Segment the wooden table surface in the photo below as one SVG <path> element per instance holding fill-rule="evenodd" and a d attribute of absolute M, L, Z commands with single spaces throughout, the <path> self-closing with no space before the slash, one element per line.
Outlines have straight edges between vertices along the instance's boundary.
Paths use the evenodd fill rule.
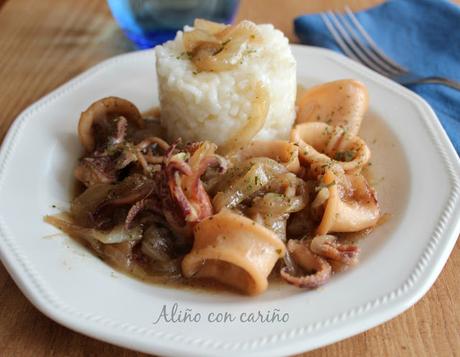
<path fill-rule="evenodd" d="M 0 143 L 14 118 L 25 108 L 64 82 L 102 60 L 134 49 L 124 37 L 112 19 L 104 0 L 40 0 L 0 0 Z M 329 346 L 301 355 L 310 357 L 317 356 L 403 356 L 460 356 L 460 244 L 457 243 L 445 267 L 433 287 L 417 304 L 395 319 L 361 334 Z M 9 276 L 4 267 L 0 263 L 0 356 L 140 356 L 144 355 L 98 341 L 74 332 L 57 324 L 43 315 L 30 304 Z M 297 42 L 292 31 L 292 20 L 296 15 L 340 7 L 345 2 L 340 0 L 323 1 L 317 0 L 243 0 L 239 12 L 238 19 L 246 18 L 259 22 L 270 22 L 285 32 L 292 42 Z M 347 1 L 354 9 L 364 8 L 382 2 L 373 0 Z"/>

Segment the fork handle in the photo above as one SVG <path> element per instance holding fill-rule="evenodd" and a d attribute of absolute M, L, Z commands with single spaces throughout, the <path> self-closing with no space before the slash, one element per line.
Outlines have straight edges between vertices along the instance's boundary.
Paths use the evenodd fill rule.
<path fill-rule="evenodd" d="M 439 84 L 447 86 L 460 91 L 460 83 L 456 81 L 447 78 L 435 76 L 432 76 L 428 77 L 423 77 L 407 78 L 406 80 L 402 79 L 401 78 L 400 83 L 404 84 L 404 85 L 420 83 L 433 84 Z"/>

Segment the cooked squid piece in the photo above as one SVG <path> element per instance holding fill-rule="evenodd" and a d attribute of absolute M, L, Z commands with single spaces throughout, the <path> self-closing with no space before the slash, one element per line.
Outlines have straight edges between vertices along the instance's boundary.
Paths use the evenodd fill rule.
<path fill-rule="evenodd" d="M 370 159 L 371 153 L 365 142 L 357 136 L 350 136 L 343 129 L 319 122 L 302 123 L 295 126 L 291 133 L 291 140 L 299 145 L 300 148 L 299 153 L 300 161 L 308 164 L 314 168 L 326 167 L 335 164 L 341 166 L 344 171 L 348 173 L 358 173 L 367 164 Z"/>
<path fill-rule="evenodd" d="M 153 177 L 159 188 L 156 193 L 158 202 L 160 202 L 161 210 L 175 232 L 179 234 L 191 234 L 192 225 L 213 213 L 211 202 L 201 180 L 201 176 L 211 167 L 216 168 L 217 172 L 221 174 L 225 172 L 227 167 L 227 161 L 215 153 L 217 146 L 207 141 L 190 144 L 180 149 L 176 147 L 177 143 L 171 146 L 162 140 L 157 141 L 157 145 L 162 146 L 165 151 L 165 155 L 157 158 L 146 156 L 146 161 L 155 164 L 161 163 L 161 167 L 153 173 Z M 180 225 L 187 225 L 186 230 L 178 229 Z"/>
<path fill-rule="evenodd" d="M 210 166 L 217 166 L 222 173 L 226 171 L 226 160 L 215 153 L 216 145 L 208 142 L 199 142 L 188 146 L 183 150 L 175 150 L 176 144 L 171 146 L 164 159 L 161 170 L 157 172 L 155 176 L 157 181 L 160 182 L 158 195 L 162 206 L 162 211 L 172 231 L 178 236 L 183 236 L 188 238 L 192 238 L 192 229 L 195 224 L 213 213 L 213 208 L 209 197 L 200 178 Z"/>
<path fill-rule="evenodd" d="M 261 157 L 269 158 L 278 162 L 285 166 L 287 170 L 294 173 L 298 173 L 300 170 L 300 165 L 298 156 L 299 154 L 299 148 L 292 143 L 284 140 L 255 140 L 252 141 L 230 156 L 230 160 L 236 163 L 252 158 Z"/>
<path fill-rule="evenodd" d="M 338 176 L 331 170 L 327 170 L 321 181 L 322 188 L 317 195 L 322 194 L 324 188 L 327 188 L 327 198 L 321 201 L 324 211 L 320 224 L 317 229 L 317 235 L 324 235 L 330 232 L 356 232 L 376 225 L 380 216 L 380 210 L 374 189 L 370 187 L 365 178 L 361 175 L 348 175 Z"/>
<path fill-rule="evenodd" d="M 152 125 L 150 121 L 146 121 L 146 125 L 137 108 L 129 101 L 116 97 L 108 97 L 97 101 L 81 114 L 78 128 L 79 138 L 86 152 L 73 172 L 75 177 L 87 187 L 102 183 L 115 183 L 120 177 L 120 173 L 134 162 L 138 162 L 145 168 L 146 164 L 144 157 L 140 151 L 134 144 L 130 136 L 134 131 L 141 141 L 144 136 L 158 131 L 158 125 Z"/>
<path fill-rule="evenodd" d="M 240 63 L 243 55 L 248 46 L 253 43 L 260 43 L 262 38 L 256 26 L 252 22 L 246 21 L 242 21 L 236 25 L 232 26 L 227 26 L 200 19 L 195 21 L 195 27 L 193 31 L 184 32 L 183 37 L 184 48 L 189 55 L 191 60 L 199 71 L 204 71 L 219 72 L 233 69 Z"/>
<path fill-rule="evenodd" d="M 359 247 L 354 244 L 341 242 L 336 236 L 330 235 L 318 235 L 313 238 L 310 245 L 310 250 L 314 253 L 328 259 L 347 265 L 354 265 L 358 263 Z"/>
<path fill-rule="evenodd" d="M 294 240 L 292 239 L 288 241 L 287 247 L 290 258 L 289 260 L 284 260 L 289 263 L 281 269 L 280 273 L 282 278 L 288 283 L 300 288 L 313 289 L 325 284 L 329 281 L 332 271 L 331 266 L 326 259 L 312 252 L 310 248 L 310 241 L 306 240 Z"/>
<path fill-rule="evenodd" d="M 298 110 L 297 123 L 312 122 L 317 121 L 326 123 L 343 128 L 352 136 L 357 136 L 364 115 L 368 107 L 368 91 L 364 84 L 358 81 L 349 79 L 330 82 L 310 88 L 301 95 L 298 102 Z"/>
<path fill-rule="evenodd" d="M 144 125 L 142 115 L 134 104 L 127 100 L 117 97 L 107 97 L 97 101 L 92 104 L 81 114 L 78 126 L 78 133 L 81 144 L 87 152 L 91 152 L 97 147 L 98 131 L 109 121 L 121 117 L 125 118 L 130 123 L 138 128 L 142 128 Z"/>
<path fill-rule="evenodd" d="M 193 247 L 190 253 L 186 255 L 182 262 L 182 272 L 185 277 L 210 278 L 250 295 L 258 294 L 266 290 L 268 283 L 267 278 L 277 261 L 285 255 L 285 244 L 277 237 L 275 233 L 247 218 L 227 210 L 222 210 L 221 212 L 204 220 L 195 226 L 195 237 Z"/>
<path fill-rule="evenodd" d="M 217 148 L 215 144 L 208 142 L 202 142 L 194 147 L 188 163 L 191 169 L 192 174 L 183 176 L 182 187 L 192 206 L 194 211 L 194 216 L 187 217 L 187 221 L 199 221 L 213 213 L 211 202 L 200 178 L 206 171 L 209 167 L 217 167 L 220 174 L 224 174 L 227 168 L 227 160 L 215 153 Z"/>

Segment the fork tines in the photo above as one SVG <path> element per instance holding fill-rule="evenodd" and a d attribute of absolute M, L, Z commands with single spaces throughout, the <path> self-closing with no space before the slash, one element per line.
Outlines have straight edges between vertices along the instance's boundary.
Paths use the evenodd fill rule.
<path fill-rule="evenodd" d="M 370 36 L 357 19 L 348 6 L 347 6 L 344 13 L 335 12 L 329 11 L 321 14 L 321 18 L 332 36 L 345 55 L 388 77 L 398 76 L 407 73 L 407 70 L 387 57 Z"/>

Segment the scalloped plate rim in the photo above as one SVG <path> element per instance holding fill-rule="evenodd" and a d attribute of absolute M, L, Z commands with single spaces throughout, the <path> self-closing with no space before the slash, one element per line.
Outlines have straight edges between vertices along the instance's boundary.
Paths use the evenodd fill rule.
<path fill-rule="evenodd" d="M 40 276 L 34 276 L 33 269 L 8 235 L 8 228 L 0 213 L 0 257 L 9 273 L 21 290 L 37 309 L 52 319 L 73 330 L 113 344 L 148 353 L 168 354 L 194 356 L 213 356 L 218 350 L 229 356 L 236 352 L 249 356 L 273 356 L 296 353 L 320 347 L 357 334 L 382 323 L 398 315 L 416 303 L 432 286 L 444 266 L 460 232 L 460 221 L 454 222 L 453 217 L 460 216 L 459 194 L 460 190 L 460 164 L 457 155 L 432 109 L 422 98 L 407 89 L 352 61 L 330 50 L 298 45 L 291 45 L 297 51 L 313 51 L 321 54 L 346 67 L 358 70 L 371 80 L 401 94 L 417 106 L 436 145 L 436 149 L 443 159 L 452 185 L 452 195 L 446 206 L 440 219 L 444 220 L 438 236 L 443 235 L 443 245 L 438 244 L 441 238 L 437 238 L 433 250 L 441 256 L 431 266 L 428 271 L 424 268 L 419 275 L 425 274 L 421 282 L 420 278 L 412 278 L 412 273 L 408 279 L 416 279 L 404 287 L 399 287 L 400 293 L 391 292 L 395 297 L 389 297 L 390 293 L 374 302 L 370 301 L 364 305 L 353 307 L 343 314 L 348 321 L 347 326 L 341 326 L 333 333 L 320 335 L 307 342 L 300 337 L 309 335 L 313 329 L 301 328 L 299 334 L 294 333 L 300 328 L 293 328 L 283 333 L 290 342 L 276 347 L 279 336 L 266 336 L 245 341 L 243 345 L 250 345 L 259 340 L 265 340 L 265 347 L 260 350 L 231 348 L 232 343 L 223 342 L 227 347 L 222 351 L 222 341 L 213 341 L 206 347 L 189 342 L 189 347 L 196 347 L 194 351 L 186 350 L 183 345 L 178 346 L 171 342 L 174 337 L 167 336 L 163 339 L 147 342 L 140 335 L 133 332 L 127 336 L 126 331 L 119 327 L 107 328 L 107 321 L 102 318 L 89 320 L 84 313 L 74 311 L 53 298 L 53 293 L 47 290 Z M 106 60 L 87 70 L 40 99 L 22 112 L 11 126 L 0 149 L 0 188 L 5 167 L 21 128 L 33 114 L 61 95 L 81 83 L 88 77 L 120 61 L 134 61 L 139 57 L 149 54 L 151 49 L 122 55 Z M 382 311 L 372 311 L 382 304 L 388 307 Z M 329 326 L 339 317 L 335 317 L 322 326 Z M 440 222 L 434 231 L 438 230 Z"/>

